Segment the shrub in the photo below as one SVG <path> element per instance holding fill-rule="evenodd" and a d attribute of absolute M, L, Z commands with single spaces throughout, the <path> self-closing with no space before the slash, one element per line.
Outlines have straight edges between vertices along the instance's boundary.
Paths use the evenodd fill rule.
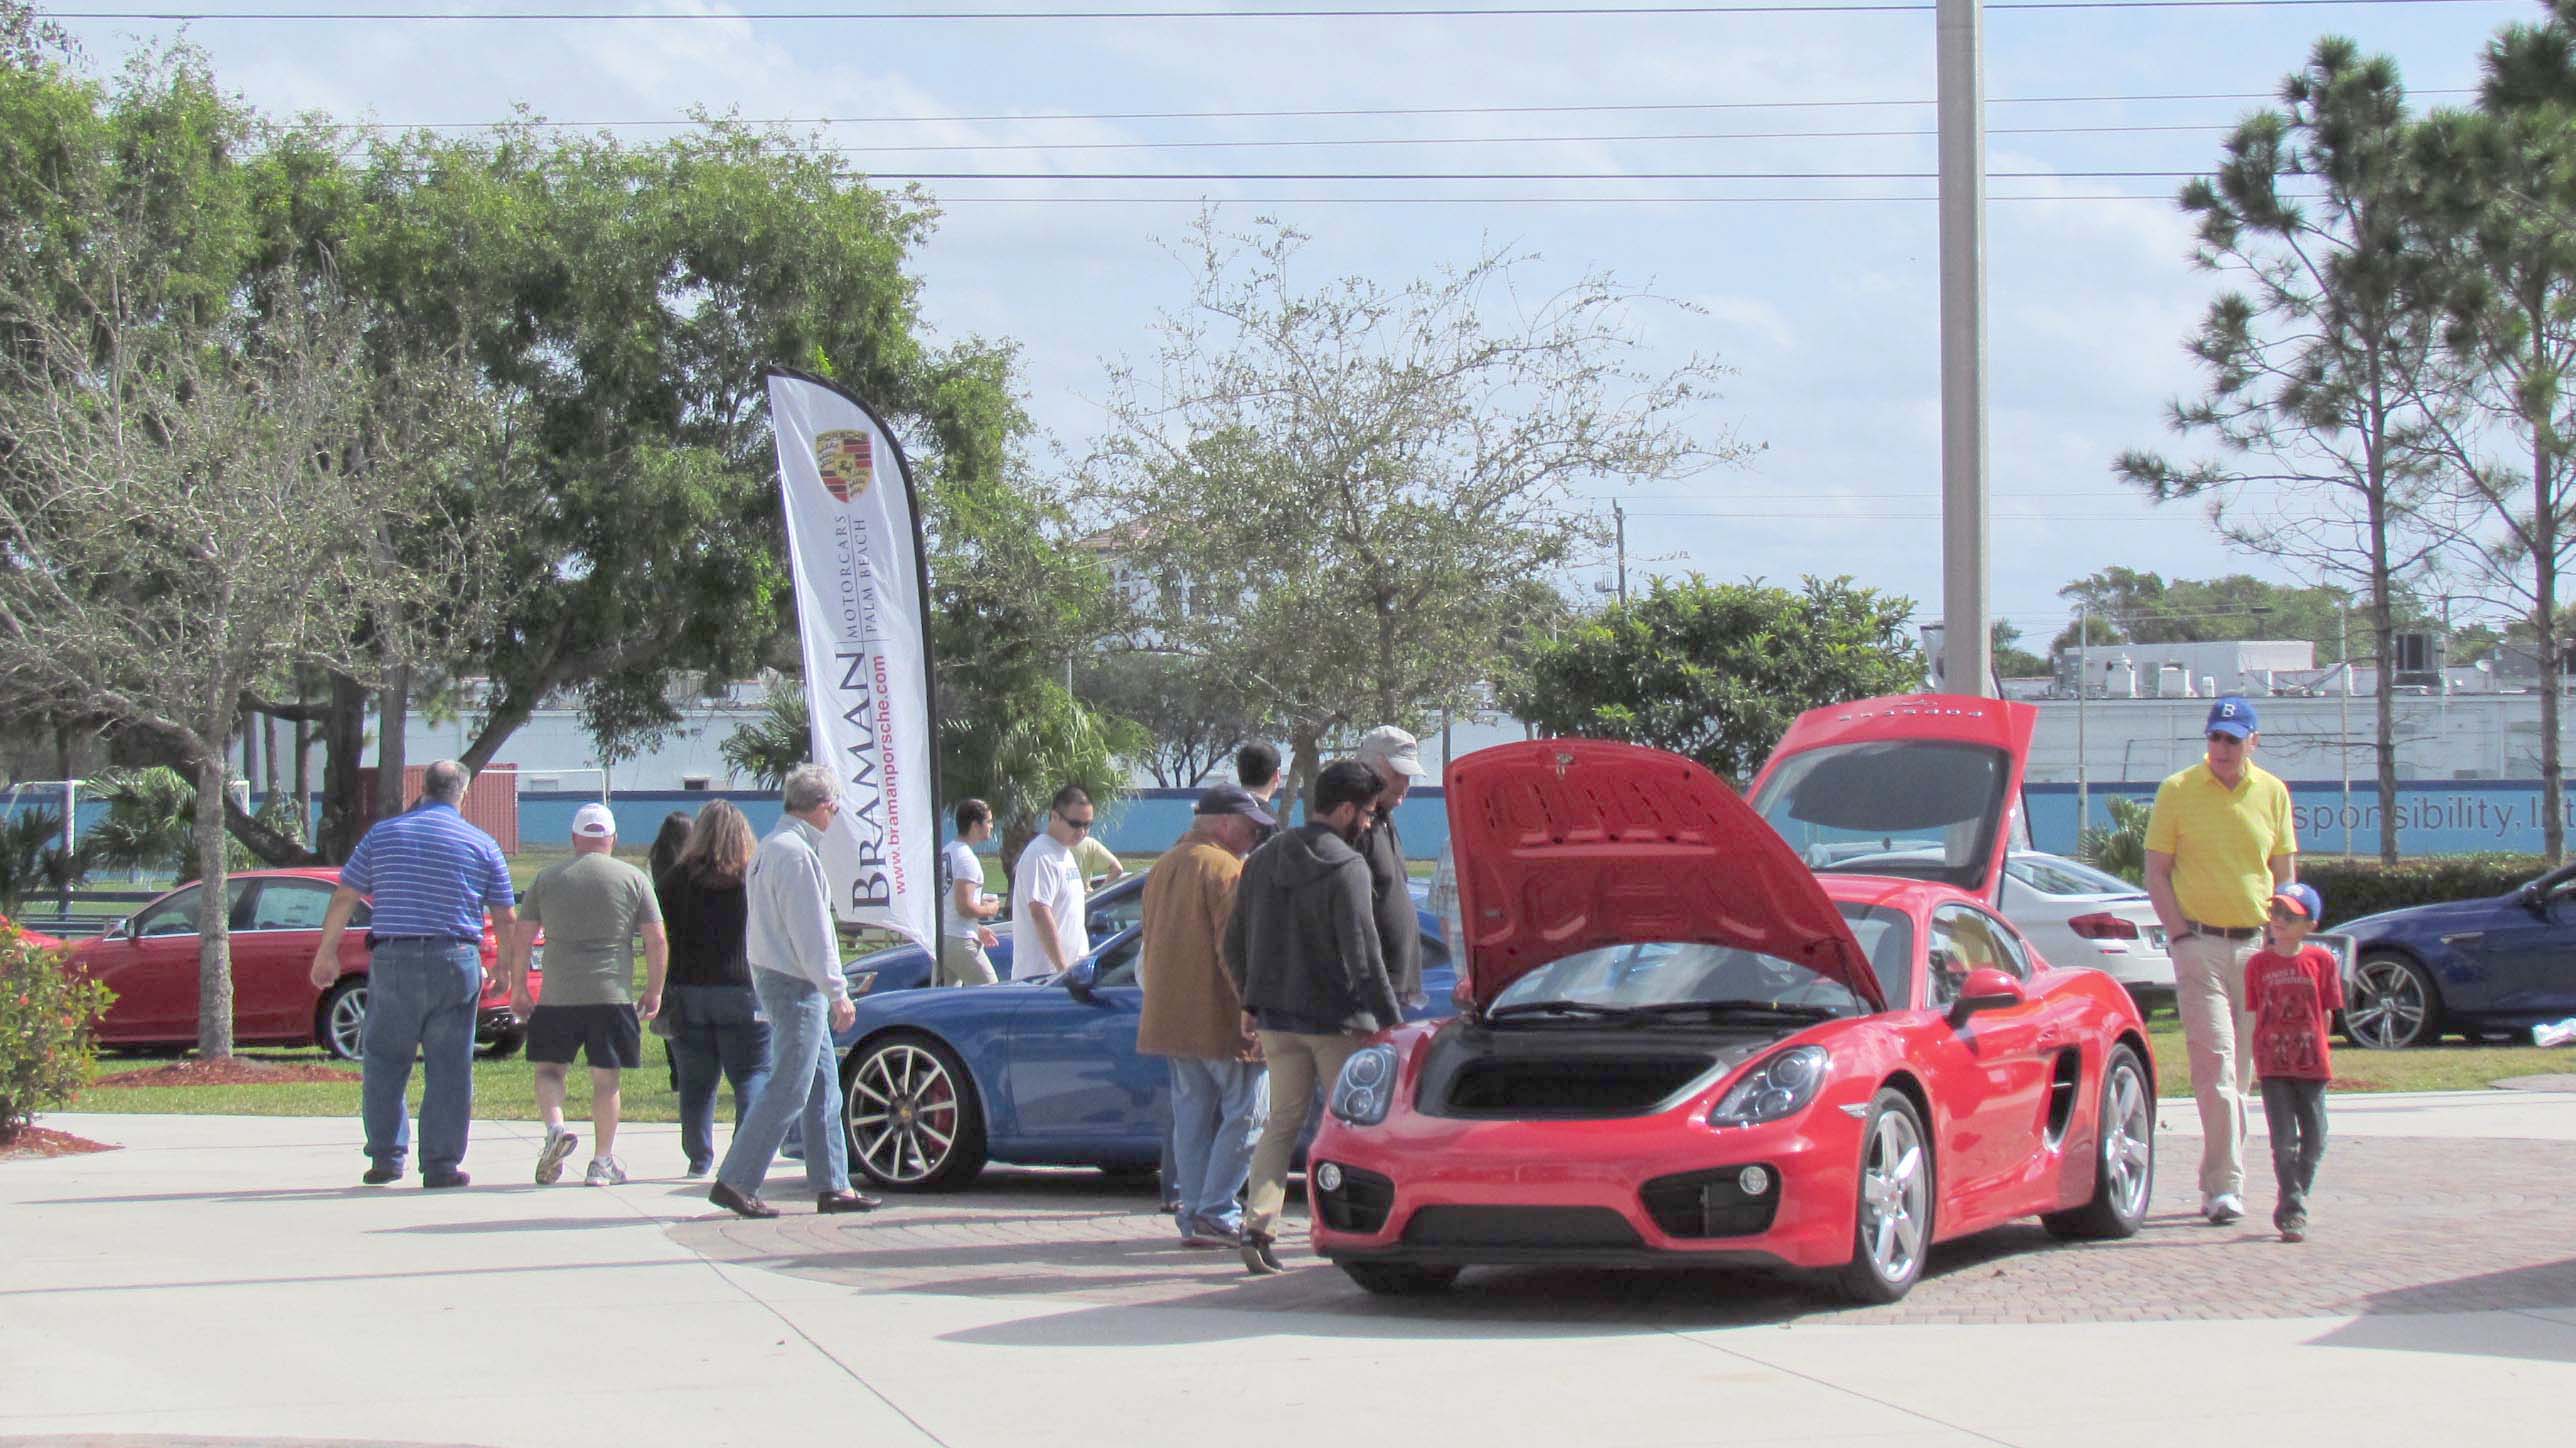
<path fill-rule="evenodd" d="M 2546 872 L 2549 867 L 2540 856 L 2498 853 L 2405 859 L 2390 867 L 2375 860 L 2300 860 L 2297 877 L 2319 890 L 2327 928 L 2362 916 L 2404 907 L 2501 895 Z"/>
<path fill-rule="evenodd" d="M 38 1112 L 66 1104 L 92 1076 L 96 1062 L 95 1029 L 113 994 L 103 985 L 66 966 L 59 951 L 30 942 L 15 924 L 0 916 L 0 1144 L 13 1139 Z"/>
<path fill-rule="evenodd" d="M 2114 824 L 2107 828 L 2095 827 L 2082 830 L 2079 854 L 2084 861 L 2139 886 L 2144 884 L 2145 840 L 2152 809 L 2147 802 L 2114 796 L 2105 801 Z"/>

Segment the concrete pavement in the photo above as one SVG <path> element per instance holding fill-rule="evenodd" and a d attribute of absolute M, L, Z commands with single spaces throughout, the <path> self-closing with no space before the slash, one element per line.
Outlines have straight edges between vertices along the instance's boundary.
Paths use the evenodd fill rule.
<path fill-rule="evenodd" d="M 2086 1444 L 2534 1442 L 2558 1440 L 2576 1382 L 2576 1260 L 2565 1226 L 2576 1203 L 2576 1097 L 2500 1093 L 2337 1099 L 2315 1241 L 2296 1248 L 2189 1219 L 2190 1110 L 2167 1106 L 2156 1220 L 2132 1242 L 2066 1247 L 2019 1228 L 1936 1251 L 1932 1275 L 1897 1309 L 1847 1312 L 1800 1283 L 1743 1274 L 1471 1273 L 1450 1296 L 1409 1302 L 1370 1298 L 1310 1258 L 1281 1279 L 1245 1280 L 1229 1255 L 1182 1251 L 1142 1190 L 1080 1172 L 997 1172 L 961 1196 L 909 1199 L 866 1219 L 801 1214 L 792 1163 L 771 1184 L 790 1217 L 754 1225 L 713 1213 L 681 1167 L 674 1127 L 629 1127 L 620 1150 L 638 1180 L 623 1188 L 533 1187 L 534 1127 L 478 1125 L 467 1192 L 359 1188 L 355 1122 L 318 1119 L 64 1116 L 46 1124 L 124 1146 L 111 1154 L 0 1164 L 0 1436 L 159 1444 L 196 1438 L 434 1443 L 1291 1444 L 1357 1434 L 1368 1442 Z"/>

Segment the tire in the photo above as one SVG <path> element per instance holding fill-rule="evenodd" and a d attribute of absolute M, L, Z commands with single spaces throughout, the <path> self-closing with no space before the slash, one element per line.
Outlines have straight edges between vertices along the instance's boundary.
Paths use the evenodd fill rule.
<path fill-rule="evenodd" d="M 1444 1291 L 1455 1283 L 1462 1269 L 1456 1267 L 1436 1267 L 1397 1263 L 1347 1261 L 1339 1264 L 1354 1282 L 1372 1294 L 1386 1296 L 1417 1296 Z"/>
<path fill-rule="evenodd" d="M 1933 1237 L 1934 1163 L 1929 1137 L 1911 1100 L 1892 1088 L 1881 1088 L 1872 1103 L 1859 1160 L 1853 1258 L 1839 1273 L 1840 1288 L 1852 1300 L 1873 1305 L 1902 1300 L 1919 1277 Z"/>
<path fill-rule="evenodd" d="M 495 1036 L 481 1047 L 478 1054 L 485 1059 L 499 1060 L 508 1058 L 518 1052 L 524 1041 L 524 1032 L 513 1032 Z"/>
<path fill-rule="evenodd" d="M 851 1053 L 843 1065 L 844 1124 L 849 1140 L 849 1162 L 875 1184 L 894 1191 L 954 1191 L 970 1185 L 986 1163 L 986 1134 L 979 1096 L 961 1061 L 949 1047 L 927 1036 L 908 1032 L 876 1036 Z"/>
<path fill-rule="evenodd" d="M 2145 1220 L 2153 1189 L 2155 1116 L 2152 1086 L 2136 1053 L 2124 1044 L 2113 1050 L 2102 1077 L 2097 1115 L 2097 1180 L 2090 1200 L 2080 1208 L 2042 1216 L 2043 1226 L 2055 1236 L 2078 1239 L 2118 1239 L 2133 1236 Z"/>
<path fill-rule="evenodd" d="M 2349 1043 L 2365 1049 L 2396 1050 L 2431 1044 L 2441 1036 L 2444 1012 L 2439 993 L 2427 970 L 2410 958 L 2393 952 L 2365 955 L 2355 969 L 2351 995 L 2344 1012 L 2344 1032 Z"/>
<path fill-rule="evenodd" d="M 359 1060 L 363 1057 L 364 1026 L 367 998 L 366 976 L 356 975 L 339 980 L 322 998 L 316 1010 L 315 1041 L 326 1053 L 340 1060 Z"/>

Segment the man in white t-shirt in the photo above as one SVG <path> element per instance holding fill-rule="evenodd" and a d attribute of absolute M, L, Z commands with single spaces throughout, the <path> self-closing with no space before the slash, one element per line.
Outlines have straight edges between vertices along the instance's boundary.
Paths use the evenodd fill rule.
<path fill-rule="evenodd" d="M 1019 858 L 1012 880 L 1017 921 L 1014 927 L 1013 978 L 1020 980 L 1043 978 L 1065 970 L 1090 952 L 1087 928 L 1087 887 L 1072 846 L 1089 832 L 1095 820 L 1095 807 L 1084 788 L 1068 784 L 1052 798 L 1045 829 L 1032 840 Z"/>
<path fill-rule="evenodd" d="M 984 871 L 974 847 L 987 841 L 993 833 L 992 811 L 982 799 L 960 801 L 953 813 L 957 833 L 942 853 L 942 921 L 937 983 L 944 985 L 994 985 L 997 974 L 985 950 L 998 940 L 984 922 L 999 914 L 1000 902 L 983 892 Z"/>

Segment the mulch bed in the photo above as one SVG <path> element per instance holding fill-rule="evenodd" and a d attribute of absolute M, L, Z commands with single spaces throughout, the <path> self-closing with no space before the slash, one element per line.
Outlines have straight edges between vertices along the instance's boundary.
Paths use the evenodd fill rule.
<path fill-rule="evenodd" d="M 286 1084 L 319 1083 L 354 1084 L 361 1079 L 356 1071 L 312 1065 L 268 1063 L 233 1059 L 179 1061 L 160 1067 L 120 1072 L 98 1077 L 92 1085 L 101 1088 Z"/>
<path fill-rule="evenodd" d="M 116 1150 L 117 1146 L 94 1141 L 68 1133 L 40 1127 L 28 1127 L 10 1140 L 0 1143 L 0 1161 L 22 1158 L 47 1158 Z"/>

